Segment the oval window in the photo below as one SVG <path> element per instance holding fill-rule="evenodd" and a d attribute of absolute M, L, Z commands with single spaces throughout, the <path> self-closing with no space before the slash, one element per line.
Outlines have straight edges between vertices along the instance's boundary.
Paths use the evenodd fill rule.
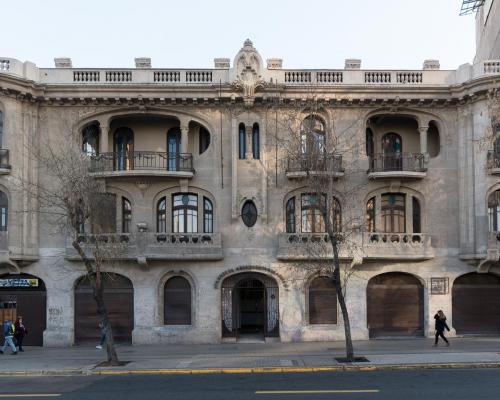
<path fill-rule="evenodd" d="M 257 210 L 255 204 L 251 201 L 250 200 L 245 202 L 242 208 L 242 219 L 244 223 L 247 227 L 251 227 L 254 226 L 257 220 Z"/>

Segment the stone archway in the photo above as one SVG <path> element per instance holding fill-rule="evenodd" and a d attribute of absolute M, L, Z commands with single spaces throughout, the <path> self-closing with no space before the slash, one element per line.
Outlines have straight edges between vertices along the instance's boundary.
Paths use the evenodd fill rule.
<path fill-rule="evenodd" d="M 261 338 L 270 337 L 279 337 L 279 292 L 278 285 L 275 279 L 262 273 L 254 272 L 246 272 L 232 275 L 224 279 L 221 286 L 221 296 L 222 336 L 238 338 L 241 334 L 250 333 L 263 336 Z"/>

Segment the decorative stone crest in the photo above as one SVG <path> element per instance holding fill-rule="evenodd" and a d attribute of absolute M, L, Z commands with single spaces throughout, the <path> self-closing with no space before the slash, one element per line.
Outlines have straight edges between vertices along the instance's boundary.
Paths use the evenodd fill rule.
<path fill-rule="evenodd" d="M 71 58 L 63 57 L 59 57 L 61 58 L 54 58 L 55 67 L 58 68 L 72 68 L 72 62 Z"/>
<path fill-rule="evenodd" d="M 439 70 L 440 68 L 440 64 L 439 60 L 429 59 L 427 60 L 425 60 L 423 64 L 423 69 L 426 70 Z"/>
<path fill-rule="evenodd" d="M 263 65 L 263 60 L 248 38 L 244 43 L 244 45 L 234 59 L 234 67 L 236 70 L 236 79 L 232 84 L 234 90 L 238 91 L 242 91 L 246 106 L 251 106 L 253 103 L 253 98 L 257 89 L 264 87 L 266 83 L 261 77 L 261 73 Z"/>
<path fill-rule="evenodd" d="M 361 67 L 361 59 L 345 59 L 345 69 L 360 69 Z"/>
<path fill-rule="evenodd" d="M 148 69 L 151 68 L 151 58 L 147 57 L 137 57 L 139 58 L 135 58 L 135 64 L 136 68 Z"/>

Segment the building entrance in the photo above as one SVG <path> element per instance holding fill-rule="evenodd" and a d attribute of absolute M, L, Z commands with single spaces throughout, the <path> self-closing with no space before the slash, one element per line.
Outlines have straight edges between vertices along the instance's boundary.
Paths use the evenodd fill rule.
<path fill-rule="evenodd" d="M 275 280 L 263 274 L 255 273 L 241 273 L 225 279 L 222 285 L 222 333 L 223 337 L 232 337 L 238 339 L 264 339 L 267 337 L 279 337 L 279 315 L 278 288 Z"/>

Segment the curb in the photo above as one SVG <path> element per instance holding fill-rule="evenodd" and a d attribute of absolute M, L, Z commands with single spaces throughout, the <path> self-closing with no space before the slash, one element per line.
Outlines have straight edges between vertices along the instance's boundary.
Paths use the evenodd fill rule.
<path fill-rule="evenodd" d="M 430 364 L 398 364 L 376 365 L 349 365 L 314 367 L 274 367 L 240 368 L 217 368 L 183 369 L 149 369 L 127 370 L 116 370 L 106 369 L 98 370 L 94 369 L 62 370 L 44 370 L 22 371 L 0 371 L 0 376 L 8 376 L 12 377 L 21 376 L 27 377 L 32 376 L 108 376 L 131 375 L 186 375 L 209 374 L 250 374 L 273 373 L 301 373 L 324 372 L 365 372 L 395 370 L 457 369 L 486 369 L 500 368 L 500 362 L 492 362 L 490 363 L 452 363 Z"/>

